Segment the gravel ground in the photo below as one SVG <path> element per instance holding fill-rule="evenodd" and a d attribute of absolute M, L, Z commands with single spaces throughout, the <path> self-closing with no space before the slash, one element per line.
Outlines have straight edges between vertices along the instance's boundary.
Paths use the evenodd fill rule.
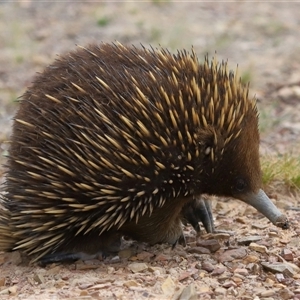
<path fill-rule="evenodd" d="M 75 48 L 76 43 L 82 45 L 103 41 L 118 41 L 136 46 L 140 44 L 166 47 L 173 51 L 184 48 L 190 49 L 192 45 L 200 58 L 207 54 L 226 60 L 234 70 L 239 63 L 239 71 L 244 81 L 251 81 L 251 93 L 258 97 L 261 116 L 262 151 L 274 153 L 300 153 L 300 11 L 300 3 L 238 2 L 222 3 L 202 2 L 153 2 L 83 2 L 0 1 L 0 150 L 2 154 L 7 153 L 7 141 L 11 128 L 11 120 L 16 108 L 14 100 L 23 93 L 35 75 L 60 54 Z M 187 248 L 177 247 L 173 250 L 166 245 L 152 246 L 127 242 L 118 257 L 66 265 L 52 265 L 45 268 L 28 265 L 18 252 L 10 254 L 0 254 L 0 299 L 246 299 L 300 299 L 300 282 L 299 213 L 295 211 L 286 211 L 291 221 L 291 229 L 284 232 L 276 228 L 253 209 L 236 201 L 218 200 L 212 199 L 217 228 L 232 231 L 232 235 L 222 234 L 212 236 L 203 233 L 199 238 L 190 227 L 185 228 L 189 243 Z M 270 195 L 282 210 L 288 205 L 297 206 L 300 196 L 280 193 Z"/>

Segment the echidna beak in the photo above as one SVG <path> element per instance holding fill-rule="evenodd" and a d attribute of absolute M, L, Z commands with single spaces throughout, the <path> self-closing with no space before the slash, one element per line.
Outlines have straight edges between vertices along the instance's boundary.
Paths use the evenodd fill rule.
<path fill-rule="evenodd" d="M 260 212 L 266 217 L 275 225 L 282 228 L 283 229 L 288 229 L 289 227 L 289 223 L 287 217 L 278 210 L 278 209 L 269 198 L 261 188 L 256 194 L 254 193 L 248 193 L 240 196 L 239 198 L 243 201 L 257 209 Z"/>

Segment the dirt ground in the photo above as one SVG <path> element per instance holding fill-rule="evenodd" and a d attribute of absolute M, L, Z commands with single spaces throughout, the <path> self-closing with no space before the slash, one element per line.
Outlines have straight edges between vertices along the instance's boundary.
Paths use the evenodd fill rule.
<path fill-rule="evenodd" d="M 75 44 L 83 45 L 102 41 L 111 42 L 116 40 L 127 44 L 160 46 L 167 47 L 172 51 L 193 46 L 200 59 L 207 54 L 214 56 L 216 51 L 219 60 L 228 60 L 233 70 L 238 63 L 242 80 L 251 82 L 251 93 L 256 95 L 259 100 L 261 139 L 261 153 L 300 154 L 300 4 L 291 2 L 213 2 L 174 2 L 153 0 L 149 2 L 137 1 L 133 2 L 43 1 L 0 1 L 0 151 L 2 155 L 0 162 L 4 163 L 13 116 L 17 105 L 14 101 L 23 93 L 35 75 L 60 54 L 75 48 Z M 253 209 L 235 200 L 212 199 L 217 229 L 230 230 L 232 234 L 203 235 L 198 238 L 190 227 L 185 228 L 189 244 L 187 248 L 179 246 L 173 250 L 167 245 L 148 246 L 136 243 L 130 244 L 115 257 L 65 265 L 50 265 L 45 268 L 26 264 L 18 252 L 10 254 L 0 254 L 0 299 L 208 299 L 300 299 L 300 272 L 299 221 L 300 213 L 296 210 L 286 210 L 287 206 L 298 207 L 299 195 L 285 191 L 268 194 L 280 209 L 290 217 L 291 229 L 284 231 L 275 227 Z"/>

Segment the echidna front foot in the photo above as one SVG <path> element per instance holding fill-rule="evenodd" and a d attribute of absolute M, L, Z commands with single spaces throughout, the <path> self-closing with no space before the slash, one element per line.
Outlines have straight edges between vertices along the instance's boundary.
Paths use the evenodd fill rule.
<path fill-rule="evenodd" d="M 195 198 L 192 202 L 190 202 L 183 207 L 182 212 L 183 221 L 186 221 L 191 224 L 198 234 L 200 232 L 200 228 L 199 223 L 200 221 L 202 223 L 207 233 L 214 233 L 215 231 L 213 216 L 211 210 L 211 204 L 210 200 L 202 198 L 203 197 L 197 197 L 199 198 Z"/>

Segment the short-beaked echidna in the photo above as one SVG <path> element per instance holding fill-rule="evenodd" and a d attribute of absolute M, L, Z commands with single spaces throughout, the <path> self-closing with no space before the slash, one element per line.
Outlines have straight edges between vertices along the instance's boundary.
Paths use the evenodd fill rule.
<path fill-rule="evenodd" d="M 187 218 L 196 228 L 199 219 L 209 227 L 212 222 L 210 213 L 201 211 L 207 206 L 200 199 L 203 193 L 237 198 L 253 206 L 278 226 L 286 229 L 289 223 L 261 189 L 261 172 L 259 158 L 258 114 L 255 99 L 248 98 L 248 86 L 244 86 L 233 72 L 228 72 L 226 63 L 206 60 L 200 64 L 194 52 L 179 51 L 174 55 L 164 49 L 152 49 L 129 47 L 119 44 L 102 44 L 75 50 L 61 57 L 41 73 L 22 97 L 19 109 L 15 117 L 8 160 L 8 167 L 4 189 L 0 225 L 0 249 L 7 251 L 18 249 L 38 259 L 78 252 L 95 253 L 100 250 L 116 248 L 122 235 L 153 244 L 162 242 L 175 243 L 182 235 L 182 220 Z"/>

